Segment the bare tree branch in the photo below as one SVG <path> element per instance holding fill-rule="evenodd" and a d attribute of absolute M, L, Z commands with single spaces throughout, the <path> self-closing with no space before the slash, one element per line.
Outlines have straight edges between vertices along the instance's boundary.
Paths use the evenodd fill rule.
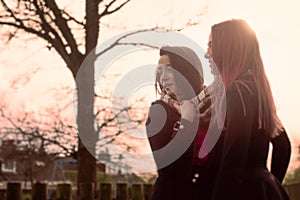
<path fill-rule="evenodd" d="M 27 27 L 23 24 L 18 24 L 20 23 L 14 22 L 0 21 L 0 25 L 6 25 L 11 26 L 16 28 L 21 29 L 29 33 L 35 34 L 35 35 L 48 41 L 49 43 L 48 39 L 49 39 L 46 34 L 42 34 L 41 32 L 29 27 Z"/>
<path fill-rule="evenodd" d="M 33 76 L 34 75 L 42 68 L 38 67 L 30 71 L 25 73 L 26 74 L 21 73 L 23 74 L 16 75 L 18 76 L 12 80 L 14 81 L 11 81 L 10 86 L 13 89 L 18 89 L 18 87 L 23 86 L 24 86 L 30 81 Z"/>
<path fill-rule="evenodd" d="M 22 19 L 18 18 L 12 10 L 8 6 L 5 2 L 4 0 L 0 0 L 1 3 L 6 12 L 10 13 L 10 17 L 16 22 L 12 22 L 7 20 L 0 21 L 0 25 L 6 25 L 14 27 L 18 29 L 24 30 L 26 32 L 31 33 L 45 40 L 50 44 L 54 46 L 54 47 L 68 65 L 71 65 L 71 61 L 65 48 L 65 45 L 61 39 L 61 38 L 54 28 L 50 26 L 50 25 L 45 18 L 45 14 L 38 4 L 37 0 L 33 0 L 32 4 L 35 8 L 35 12 L 39 17 L 41 21 L 40 23 L 41 27 L 41 29 L 36 29 L 25 25 Z"/>
<path fill-rule="evenodd" d="M 67 23 L 67 21 L 62 15 L 63 12 L 59 9 L 55 1 L 51 0 L 45 0 L 46 5 L 53 13 L 55 17 L 54 21 L 57 26 L 70 47 L 72 52 L 76 52 L 78 51 L 76 42 L 70 28 Z M 68 12 L 64 11 L 65 14 Z M 69 14 L 68 16 L 70 16 Z"/>
<path fill-rule="evenodd" d="M 118 45 L 123 44 L 119 42 L 121 41 L 121 40 L 126 38 L 130 36 L 138 33 L 151 31 L 158 30 L 159 30 L 158 27 L 154 27 L 154 28 L 145 29 L 139 30 L 126 34 L 119 38 L 114 42 L 102 51 L 100 52 L 96 55 L 97 57 L 100 56 L 111 49 Z"/>
<path fill-rule="evenodd" d="M 42 27 L 43 29 L 46 33 L 49 38 L 50 42 L 59 53 L 60 54 L 65 56 L 62 58 L 67 58 L 68 56 L 68 54 L 65 47 L 66 47 L 67 44 L 65 44 L 60 36 L 56 30 L 52 27 L 51 27 L 50 23 L 48 23 L 45 17 L 45 13 L 42 8 L 39 7 L 37 0 L 33 0 L 33 4 L 40 19 L 42 23 Z M 69 60 L 68 64 L 70 62 Z"/>
<path fill-rule="evenodd" d="M 120 5 L 115 8 L 111 10 L 109 10 L 110 8 L 117 0 L 112 0 L 109 4 L 105 5 L 105 9 L 99 14 L 99 20 L 100 18 L 105 16 L 116 12 L 126 5 L 129 1 L 130 3 L 130 0 L 127 0 Z"/>
<path fill-rule="evenodd" d="M 84 22 L 82 22 L 78 20 L 74 17 L 69 14 L 69 13 L 64 10 L 61 10 L 62 14 L 66 16 L 67 17 L 66 20 L 68 21 L 72 21 L 76 23 L 82 27 L 83 28 L 85 28 L 85 26 Z"/>
<path fill-rule="evenodd" d="M 4 135 L 14 134 L 19 136 L 20 141 L 24 143 L 34 141 L 40 140 L 45 146 L 53 145 L 57 147 L 65 152 L 65 154 L 70 154 L 71 150 L 69 146 L 70 142 L 69 139 L 76 141 L 75 134 L 72 136 L 68 135 L 65 128 L 71 129 L 75 130 L 73 126 L 61 126 L 62 129 L 54 124 L 49 124 L 49 126 L 45 127 L 47 129 L 42 129 L 43 124 L 39 122 L 35 122 L 34 120 L 26 121 L 26 114 L 24 118 L 14 119 L 10 117 L 5 114 L 2 108 L 0 108 L 0 113 L 2 118 L 6 119 L 13 128 L 8 128 L 6 132 L 2 130 L 1 132 L 2 136 L 2 139 L 4 139 Z M 51 133 L 56 133 L 56 137 L 51 137 Z M 53 130 L 49 129 L 54 125 Z M 68 140 L 65 136 L 69 136 Z"/>

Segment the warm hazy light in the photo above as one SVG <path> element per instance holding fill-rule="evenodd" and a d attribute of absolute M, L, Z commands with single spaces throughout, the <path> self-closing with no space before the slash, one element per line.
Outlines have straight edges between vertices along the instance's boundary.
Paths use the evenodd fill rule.
<path fill-rule="evenodd" d="M 144 27 L 163 26 L 167 28 L 177 28 L 183 25 L 190 19 L 200 21 L 198 25 L 187 28 L 181 32 L 198 43 L 205 49 L 211 25 L 226 20 L 234 18 L 241 18 L 247 21 L 257 34 L 265 67 L 269 78 L 278 109 L 279 115 L 283 122 L 293 143 L 292 167 L 300 166 L 296 159 L 300 139 L 300 130 L 298 116 L 300 112 L 300 86 L 299 81 L 300 67 L 298 63 L 300 39 L 300 15 L 299 11 L 300 1 L 294 0 L 283 1 L 279 0 L 251 0 L 246 1 L 234 0 L 189 0 L 185 1 L 177 0 L 133 0 L 118 13 L 103 20 L 103 24 L 101 28 L 101 42 L 122 31 Z M 30 40 L 22 41 L 22 35 L 11 41 L 10 45 L 0 44 L 0 91 L 8 102 L 16 109 L 21 105 L 30 108 L 38 108 L 48 102 L 53 102 L 53 97 L 46 92 L 51 88 L 58 88 L 62 85 L 67 85 L 74 88 L 74 82 L 71 75 L 60 58 L 56 53 L 47 51 L 46 43 L 40 40 Z M 16 90 L 10 89 L 11 81 L 20 75 L 38 67 L 42 68 L 32 78 L 27 85 Z M 82 17 L 83 1 L 79 3 L 64 3 L 64 6 L 70 6 L 72 13 L 78 14 L 78 18 Z M 158 54 L 144 57 L 144 64 L 153 64 L 157 62 Z M 133 58 L 129 61 L 125 59 L 122 64 L 118 62 L 114 64 L 128 69 Z M 72 100 L 73 94 L 66 97 Z M 5 32 L 4 28 L 0 33 Z M 137 54 L 140 60 L 141 55 Z M 146 90 L 151 90 L 148 86 Z"/>

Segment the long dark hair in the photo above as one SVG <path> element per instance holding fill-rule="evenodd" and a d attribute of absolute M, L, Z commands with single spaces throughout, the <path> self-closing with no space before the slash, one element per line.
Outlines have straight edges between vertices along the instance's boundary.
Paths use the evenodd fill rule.
<path fill-rule="evenodd" d="M 186 81 L 182 81 L 183 79 L 178 76 L 174 76 L 176 82 L 178 82 L 181 84 L 178 84 L 179 88 L 184 95 L 184 99 L 189 99 L 193 97 L 201 92 L 204 86 L 202 65 L 200 60 L 196 53 L 191 49 L 187 47 L 175 46 L 163 46 L 160 50 L 160 56 L 166 55 L 169 57 L 171 66 L 174 69 L 182 76 L 183 76 Z M 189 91 L 185 83 L 183 83 L 187 81 L 193 91 Z"/>

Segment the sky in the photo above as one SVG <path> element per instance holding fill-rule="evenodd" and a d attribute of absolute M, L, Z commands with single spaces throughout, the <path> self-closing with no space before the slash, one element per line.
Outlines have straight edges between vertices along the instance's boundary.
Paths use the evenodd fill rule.
<path fill-rule="evenodd" d="M 181 28 L 190 20 L 199 24 L 185 28 L 181 33 L 193 40 L 205 50 L 211 25 L 228 19 L 237 18 L 244 19 L 256 31 L 259 42 L 262 56 L 278 110 L 279 115 L 292 141 L 293 153 L 292 159 L 295 167 L 300 165 L 296 160 L 297 146 L 300 142 L 300 128 L 298 119 L 300 96 L 300 86 L 299 82 L 300 66 L 298 62 L 300 39 L 300 15 L 299 11 L 300 2 L 296 0 L 251 0 L 246 1 L 234 0 L 188 0 L 184 1 L 178 0 L 133 0 L 117 13 L 104 19 L 101 26 L 100 44 L 114 35 L 119 34 L 125 31 L 140 28 L 147 28 L 157 26 L 169 28 Z M 24 35 L 18 35 L 18 37 L 12 40 L 7 46 L 5 42 L 0 43 L 0 91 L 5 92 L 5 99 L 9 101 L 11 106 L 16 108 L 20 106 L 31 108 L 38 108 L 47 102 L 54 101 L 47 93 L 49 88 L 58 88 L 62 85 L 75 86 L 71 75 L 60 58 L 55 52 L 46 50 L 46 43 L 40 40 L 34 40 L 32 36 Z M 69 2 L 64 0 L 64 6 L 79 18 L 83 17 L 83 0 Z M 153 54 L 137 55 L 143 59 L 143 64 L 153 64 L 157 62 L 158 56 Z M 20 86 L 28 80 L 22 78 L 24 74 L 35 71 L 38 67 L 39 69 L 25 86 Z M 19 79 L 17 90 L 9 88 L 13 79 Z M 128 57 L 123 59 L 124 65 L 131 61 Z M 115 63 L 120 65 L 122 59 Z M 5 41 L 5 37 L 1 37 L 1 41 Z M 6 32 L 3 28 L 0 33 Z"/>

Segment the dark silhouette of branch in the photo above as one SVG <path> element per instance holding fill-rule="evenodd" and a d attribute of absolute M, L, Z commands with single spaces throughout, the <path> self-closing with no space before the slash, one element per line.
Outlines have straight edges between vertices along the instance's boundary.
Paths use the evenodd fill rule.
<path fill-rule="evenodd" d="M 109 10 L 117 0 L 112 0 L 111 2 L 106 5 L 105 4 L 105 8 L 99 15 L 99 19 L 107 15 L 109 15 L 116 12 L 126 5 L 126 4 L 130 2 L 130 0 L 127 0 L 120 5 L 115 8 L 111 10 Z"/>
<path fill-rule="evenodd" d="M 134 31 L 130 33 L 124 35 L 119 38 L 114 42 L 106 48 L 97 54 L 96 53 L 96 57 L 100 56 L 113 48 L 118 45 L 123 44 L 120 41 L 132 35 L 134 35 L 138 33 L 144 32 L 155 31 L 155 30 L 159 31 L 159 28 L 158 27 L 154 27 L 154 28 L 145 29 Z"/>
<path fill-rule="evenodd" d="M 68 21 L 72 21 L 76 23 L 82 27 L 83 28 L 85 28 L 85 23 L 78 20 L 74 17 L 69 14 L 69 13 L 64 10 L 61 10 L 62 14 L 66 16 L 68 18 L 64 18 Z"/>
<path fill-rule="evenodd" d="M 12 127 L 7 129 L 7 131 L 1 130 L 2 138 L 3 140 L 5 135 L 6 136 L 10 134 L 15 134 L 17 140 L 25 144 L 28 143 L 40 141 L 44 146 L 44 147 L 49 146 L 55 146 L 59 149 L 58 152 L 63 153 L 63 151 L 66 155 L 71 153 L 71 149 L 67 145 L 70 144 L 70 140 L 76 141 L 76 134 L 68 134 L 66 129 L 75 131 L 74 126 L 66 126 L 56 127 L 55 124 L 46 124 L 38 121 L 31 120 L 27 120 L 27 114 L 25 114 L 23 118 L 20 115 L 19 118 L 15 119 L 5 114 L 3 109 L 1 107 L 0 110 L 1 118 L 7 120 Z M 51 137 L 55 133 L 56 137 Z M 66 136 L 70 137 L 68 140 Z M 50 125 L 48 126 L 45 127 L 45 125 Z"/>
<path fill-rule="evenodd" d="M 70 46 L 71 50 L 71 51 L 76 52 L 78 51 L 76 42 L 69 26 L 68 25 L 67 21 L 62 15 L 62 13 L 67 13 L 66 11 L 62 12 L 58 7 L 56 3 L 56 1 L 50 0 L 45 0 L 45 4 L 53 13 L 55 17 L 54 20 L 54 22 L 59 29 L 67 43 Z M 67 14 L 67 16 L 71 16 L 69 15 Z"/>
<path fill-rule="evenodd" d="M 10 88 L 15 89 L 15 90 L 19 88 L 17 87 L 24 86 L 31 80 L 34 75 L 38 73 L 38 70 L 39 72 L 41 68 L 39 67 L 36 68 L 30 71 L 25 73 L 26 74 L 20 74 L 15 78 L 11 81 Z"/>

